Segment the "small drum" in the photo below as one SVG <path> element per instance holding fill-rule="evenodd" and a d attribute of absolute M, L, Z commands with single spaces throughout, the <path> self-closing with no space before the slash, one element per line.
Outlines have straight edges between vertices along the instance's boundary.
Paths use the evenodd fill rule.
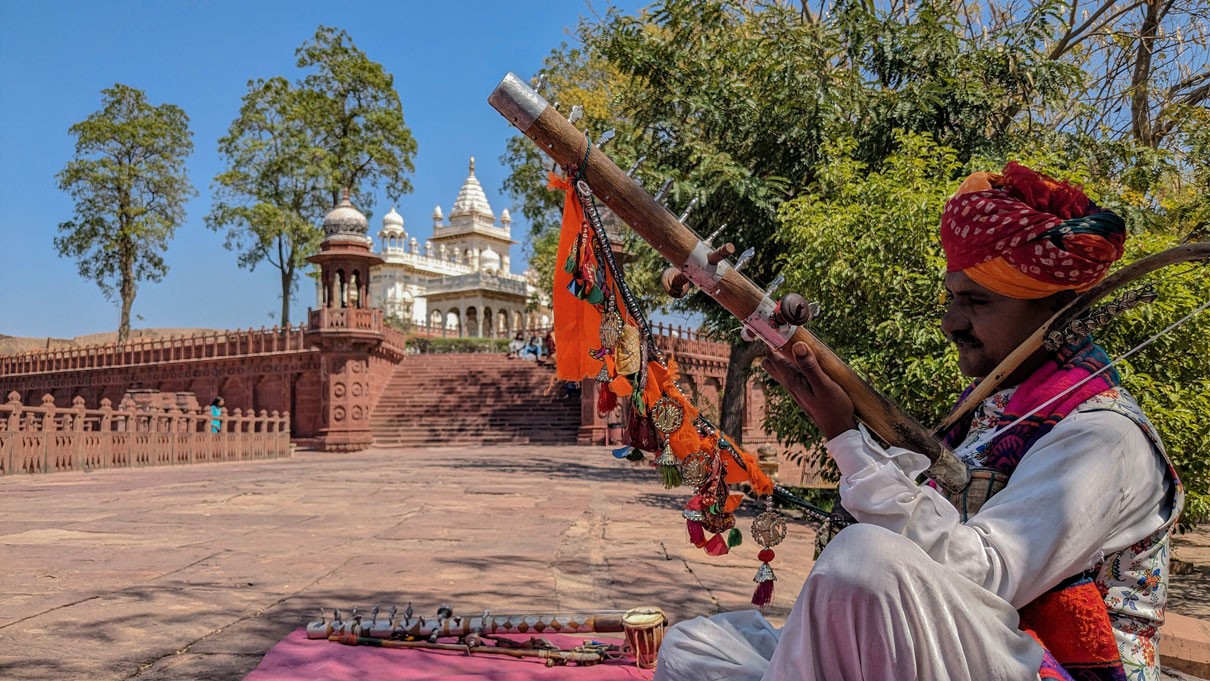
<path fill-rule="evenodd" d="M 668 620 L 660 609 L 652 607 L 630 609 L 623 615 L 622 622 L 627 644 L 635 658 L 637 667 L 641 669 L 650 669 L 655 668 L 659 650 Z"/>

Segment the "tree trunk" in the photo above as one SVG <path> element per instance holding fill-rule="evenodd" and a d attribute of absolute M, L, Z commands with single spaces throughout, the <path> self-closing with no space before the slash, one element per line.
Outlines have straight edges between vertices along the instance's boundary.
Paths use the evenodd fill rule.
<path fill-rule="evenodd" d="M 1161 1 L 1151 0 L 1147 4 L 1145 17 L 1139 31 L 1131 87 L 1131 107 L 1132 129 L 1136 142 L 1149 147 L 1155 147 L 1159 144 L 1153 133 L 1150 106 L 1150 97 L 1151 75 L 1155 41 L 1160 21 Z"/>
<path fill-rule="evenodd" d="M 125 342 L 130 336 L 130 316 L 136 289 L 134 278 L 134 246 L 128 243 L 123 243 L 122 248 L 120 271 L 119 293 L 121 302 L 120 311 L 120 320 L 118 332 L 118 343 Z"/>
<path fill-rule="evenodd" d="M 747 343 L 741 340 L 734 343 L 730 346 L 729 360 L 720 413 L 719 427 L 738 444 L 742 444 L 743 436 L 743 419 L 746 403 L 746 390 L 752 364 L 755 359 L 766 355 L 766 346 L 760 342 Z"/>
<path fill-rule="evenodd" d="M 281 327 L 284 328 L 290 326 L 290 301 L 292 290 L 293 269 L 288 267 L 283 266 L 280 270 L 281 276 L 282 300 L 281 315 L 279 321 Z"/>

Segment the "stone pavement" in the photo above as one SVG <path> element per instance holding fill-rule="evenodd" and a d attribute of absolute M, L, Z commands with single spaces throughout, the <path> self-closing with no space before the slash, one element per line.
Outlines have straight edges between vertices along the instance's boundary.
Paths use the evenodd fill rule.
<path fill-rule="evenodd" d="M 235 680 L 253 670 L 267 649 L 325 609 L 412 604 L 423 615 L 448 602 L 459 613 L 613 609 L 649 604 L 661 606 L 674 620 L 749 606 L 757 547 L 748 542 L 726 557 L 712 558 L 688 545 L 679 512 L 685 494 L 661 488 L 655 472 L 613 459 L 604 448 L 509 446 L 484 448 L 378 449 L 342 455 L 303 451 L 288 460 L 102 471 L 0 479 L 0 679 Z M 779 580 L 771 615 L 780 625 L 811 565 L 813 531 L 793 522 L 774 563 Z M 755 509 L 748 508 L 738 521 L 745 532 Z"/>
<path fill-rule="evenodd" d="M 445 602 L 461 613 L 610 609 L 653 603 L 676 619 L 749 606 L 757 547 L 748 542 L 726 557 L 712 558 L 688 544 L 679 511 L 685 494 L 663 489 L 655 473 L 615 459 L 603 448 L 500 446 L 488 448 L 375 449 L 349 456 L 298 451 L 292 460 L 115 470 L 0 479 L 0 679 L 215 679 L 239 679 L 252 670 L 268 648 L 327 608 L 407 605 L 426 615 Z M 795 522 L 774 563 L 779 579 L 772 615 L 784 618 L 811 564 L 813 532 Z M 738 520 L 746 533 L 753 511 Z"/>

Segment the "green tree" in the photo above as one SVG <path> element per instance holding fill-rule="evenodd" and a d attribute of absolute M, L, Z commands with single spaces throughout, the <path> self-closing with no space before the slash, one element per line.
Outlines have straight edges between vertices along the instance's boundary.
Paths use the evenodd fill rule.
<path fill-rule="evenodd" d="M 1072 75 L 1034 50 L 1017 56 L 1006 66 L 999 35 L 982 37 L 977 45 L 955 36 L 956 11 L 951 3 L 926 3 L 920 10 L 878 9 L 863 3 L 841 3 L 823 16 L 779 2 L 723 0 L 667 0 L 636 17 L 611 13 L 600 24 L 581 26 L 582 57 L 547 62 L 554 67 L 596 65 L 586 73 L 621 74 L 607 82 L 616 114 L 629 132 L 612 152 L 624 163 L 642 154 L 648 159 L 640 176 L 655 187 L 667 176 L 677 179 L 669 204 L 676 213 L 695 197 L 701 202 L 688 221 L 702 235 L 720 232 L 720 239 L 758 248 L 746 271 L 757 282 L 771 281 L 777 273 L 776 253 L 767 247 L 778 228 L 778 207 L 813 183 L 824 165 L 824 141 L 851 133 L 861 159 L 875 167 L 892 151 L 894 130 L 935 131 L 942 142 L 958 148 L 964 160 L 998 136 L 997 126 L 1020 111 L 1059 96 Z M 730 432 L 739 432 L 748 372 L 761 347 L 740 341 L 733 320 L 699 292 L 675 304 L 677 309 L 704 315 L 707 326 L 733 343 L 719 424 Z M 639 262 L 661 267 L 656 258 L 642 257 Z"/>
<path fill-rule="evenodd" d="M 331 205 L 339 203 L 341 191 L 347 187 L 355 198 L 365 183 L 375 187 L 384 181 L 388 195 L 395 199 L 412 190 L 408 176 L 414 169 L 412 159 L 418 147 L 405 123 L 400 99 L 393 86 L 393 76 L 354 45 L 349 35 L 343 30 L 320 25 L 313 39 L 297 50 L 297 67 L 313 70 L 299 84 L 303 102 L 302 116 L 316 137 L 316 146 L 324 151 L 324 164 L 330 180 Z"/>
<path fill-rule="evenodd" d="M 649 157 L 642 177 L 652 187 L 674 176 L 673 212 L 696 196 L 704 200 L 687 221 L 702 235 L 723 227 L 722 238 L 757 250 L 746 272 L 759 283 L 785 273 L 787 286 L 823 303 L 824 314 L 813 326 L 853 367 L 926 424 L 938 421 L 964 382 L 939 328 L 944 263 L 935 231 L 944 202 L 963 175 L 1016 160 L 1085 186 L 1094 198 L 1125 216 L 1134 234 L 1127 259 L 1158 250 L 1199 229 L 1205 239 L 1210 191 L 1210 116 L 1197 104 L 1208 92 L 1204 33 L 1175 35 L 1180 26 L 1144 26 L 1149 13 L 1169 24 L 1174 16 L 1199 16 L 1196 4 L 1178 0 L 1098 1 L 1084 17 L 1077 0 L 1033 3 L 821 3 L 819 8 L 775 2 L 711 0 L 665 0 L 635 18 L 610 13 L 601 23 L 581 26 L 580 71 L 553 57 L 546 64 L 557 72 L 584 75 L 617 74 L 601 84 L 625 131 L 610 152 L 623 166 L 641 153 Z M 1205 319 L 1124 364 L 1127 381 L 1159 424 L 1190 489 L 1190 521 L 1210 517 L 1210 465 L 1204 461 L 1208 365 Z M 1172 318 L 1209 293 L 1194 275 L 1160 283 L 1166 300 L 1102 334 L 1110 353 L 1125 351 L 1161 318 Z M 818 435 L 792 403 L 775 401 L 771 424 L 784 441 L 815 447 Z M 699 292 L 677 304 L 683 309 L 700 311 L 717 332 L 737 325 Z M 727 385 L 742 386 L 750 357 L 760 346 L 734 343 Z M 735 432 L 738 395 L 726 391 L 721 426 Z M 1149 88 L 1146 102 L 1132 98 L 1142 81 Z M 1141 116 L 1152 134 L 1133 129 Z M 1115 102 L 1130 103 L 1116 119 Z"/>
<path fill-rule="evenodd" d="M 578 47 L 571 47 L 564 43 L 549 54 L 539 74 L 531 84 L 556 97 L 554 104 L 567 115 L 576 105 L 583 115 L 578 124 L 596 139 L 609 128 L 618 132 L 618 141 L 610 147 L 610 153 L 619 158 L 633 155 L 629 142 L 634 139 L 624 121 L 618 120 L 611 106 L 613 87 L 619 75 L 609 70 L 609 64 L 598 56 Z M 516 201 L 517 211 L 530 225 L 530 238 L 526 245 L 528 261 L 545 290 L 552 286 L 561 220 L 563 193 L 548 189 L 548 175 L 552 170 L 552 161 L 526 137 L 519 134 L 510 138 L 500 161 L 511 170 L 503 182 L 502 190 Z M 645 302 L 650 302 L 650 296 L 644 296 Z"/>
<path fill-rule="evenodd" d="M 329 177 L 325 171 L 322 150 L 315 146 L 315 137 L 300 112 L 301 93 L 282 77 L 251 82 L 238 118 L 232 123 L 228 134 L 219 140 L 219 149 L 228 167 L 214 179 L 215 200 L 205 221 L 215 231 L 227 227 L 226 248 L 239 251 L 239 266 L 251 269 L 266 260 L 279 271 L 281 291 L 280 323 L 284 326 L 291 324 L 290 303 L 297 284 L 297 275 L 307 256 L 316 250 L 321 235 L 317 226 L 328 208 Z"/>
<path fill-rule="evenodd" d="M 955 150 L 937 145 L 929 135 L 900 133 L 895 149 L 875 171 L 856 157 L 857 140 L 843 137 L 825 146 L 829 162 L 809 191 L 781 206 L 782 227 L 776 241 L 788 287 L 820 303 L 821 313 L 811 324 L 811 330 L 878 389 L 926 424 L 939 421 L 964 383 L 940 326 L 945 262 L 936 233 L 940 213 L 955 184 L 949 179 L 962 168 Z M 786 444 L 800 444 L 825 464 L 818 432 L 781 389 L 775 390 L 770 422 Z"/>
<path fill-rule="evenodd" d="M 228 168 L 215 177 L 216 200 L 206 223 L 214 231 L 227 230 L 225 246 L 239 252 L 239 265 L 251 269 L 265 260 L 280 271 L 282 325 L 290 323 L 290 301 L 297 284 L 297 274 L 320 240 L 319 222 L 326 211 L 339 202 L 342 191 L 347 188 L 358 205 L 367 210 L 368 188 L 383 186 L 393 199 L 410 191 L 416 143 L 406 125 L 398 93 L 393 89 L 393 76 L 354 45 L 346 31 L 320 25 L 314 37 L 297 49 L 297 66 L 310 71 L 293 85 L 284 77 L 251 81 L 239 114 L 218 144 Z"/>
<path fill-rule="evenodd" d="M 120 300 L 119 343 L 129 338 L 131 309 L 141 281 L 159 282 L 168 270 L 162 255 L 185 216 L 185 202 L 196 193 L 187 177 L 185 163 L 194 146 L 185 111 L 173 104 L 150 105 L 144 92 L 120 83 L 102 91 L 102 108 L 68 130 L 76 139 L 74 157 L 57 176 L 59 188 L 70 193 L 75 202 L 74 219 L 59 224 L 54 243 L 61 256 L 76 258 L 80 276 L 95 280 L 107 298 Z"/>
<path fill-rule="evenodd" d="M 965 172 L 955 150 L 938 145 L 927 135 L 899 134 L 895 150 L 876 171 L 856 158 L 857 141 L 845 138 L 828 145 L 829 165 L 808 192 L 782 206 L 777 245 L 783 250 L 787 284 L 807 293 L 821 304 L 823 313 L 812 323 L 812 330 L 877 388 L 926 424 L 938 423 L 966 381 L 957 369 L 954 354 L 940 330 L 942 278 L 945 262 L 936 231 L 940 213 L 954 187 L 953 174 Z M 1210 407 L 1210 317 L 1204 314 L 1120 364 L 1124 382 L 1158 426 L 1190 494 L 1186 522 L 1198 523 L 1210 516 L 1210 464 L 1204 456 L 1208 436 L 1202 422 Z M 1051 149 L 1014 154 L 1018 160 L 1067 180 L 1081 182 L 1096 200 L 1126 216 L 1132 233 L 1123 263 L 1174 245 L 1189 230 L 1180 213 L 1148 206 L 1144 197 L 1119 181 L 1093 175 L 1089 161 Z M 1163 271 L 1154 278 L 1162 298 L 1116 322 L 1096 337 L 1113 356 L 1120 356 L 1210 297 L 1210 283 L 1200 266 Z M 803 445 L 815 462 L 830 470 L 817 430 L 781 390 L 774 388 L 769 422 L 785 443 Z"/>

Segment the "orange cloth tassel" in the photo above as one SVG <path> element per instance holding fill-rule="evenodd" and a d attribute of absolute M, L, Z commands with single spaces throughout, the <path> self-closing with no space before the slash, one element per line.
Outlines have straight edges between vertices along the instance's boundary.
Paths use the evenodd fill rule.
<path fill-rule="evenodd" d="M 653 407 L 655 403 L 664 393 L 662 388 L 668 375 L 667 370 L 657 361 L 648 362 L 647 383 L 644 389 L 643 396 L 648 411 Z"/>
<path fill-rule="evenodd" d="M 679 459 L 683 459 L 688 455 L 707 449 L 703 445 L 703 440 L 697 432 L 690 422 L 688 427 L 684 426 L 671 434 L 669 438 L 669 443 L 674 455 Z"/>
<path fill-rule="evenodd" d="M 565 200 L 559 245 L 557 253 L 552 297 L 555 335 L 559 344 L 556 360 L 556 378 L 567 381 L 578 381 L 588 378 L 595 378 L 604 363 L 589 356 L 589 350 L 600 347 L 599 332 L 601 324 L 601 314 L 595 307 L 577 298 L 567 289 L 573 275 L 565 271 L 564 264 L 570 255 L 584 220 L 583 210 L 571 181 L 551 173 L 549 177 L 549 188 L 564 190 Z"/>
<path fill-rule="evenodd" d="M 729 494 L 723 509 L 724 513 L 732 513 L 738 509 L 745 497 L 743 494 L 733 493 L 734 494 Z"/>
<path fill-rule="evenodd" d="M 751 484 L 754 494 L 761 496 L 771 494 L 773 490 L 773 485 L 771 481 L 760 468 L 758 461 L 754 456 L 737 447 L 730 437 L 723 435 L 729 445 L 738 452 L 748 471 L 743 470 L 739 466 L 729 465 L 726 479 L 726 483 L 735 484 L 747 481 Z"/>

